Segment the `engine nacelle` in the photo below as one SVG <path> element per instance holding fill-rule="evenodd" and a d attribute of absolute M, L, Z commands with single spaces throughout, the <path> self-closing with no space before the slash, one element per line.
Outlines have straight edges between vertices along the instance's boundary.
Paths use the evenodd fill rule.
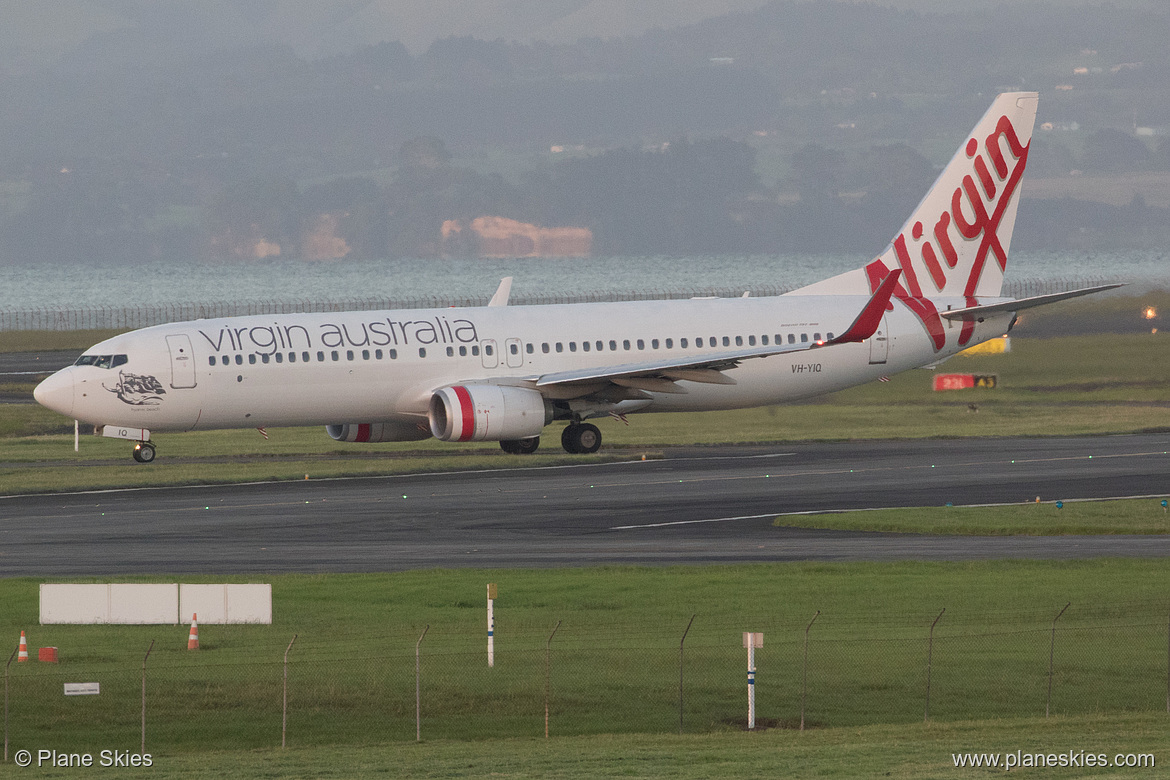
<path fill-rule="evenodd" d="M 366 443 L 416 441 L 430 438 L 431 434 L 425 425 L 420 422 L 398 421 L 364 424 L 336 424 L 326 426 L 327 434 L 336 441 Z"/>
<path fill-rule="evenodd" d="M 544 426 L 553 420 L 553 407 L 539 392 L 526 388 L 491 385 L 450 386 L 434 393 L 430 401 L 429 416 L 431 433 L 442 441 L 496 441 L 526 439 L 539 435 Z"/>

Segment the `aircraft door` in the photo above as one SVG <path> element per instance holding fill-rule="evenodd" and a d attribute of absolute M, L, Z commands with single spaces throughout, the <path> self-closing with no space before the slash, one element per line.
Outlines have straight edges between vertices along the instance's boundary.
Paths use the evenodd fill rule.
<path fill-rule="evenodd" d="M 889 344 L 888 329 L 888 318 L 884 315 L 878 329 L 869 340 L 870 344 L 870 364 L 886 364 L 888 357 Z"/>
<path fill-rule="evenodd" d="M 522 367 L 524 362 L 521 339 L 516 338 L 508 338 L 505 344 L 505 358 L 507 366 L 513 368 Z"/>
<path fill-rule="evenodd" d="M 496 368 L 499 364 L 499 357 L 497 351 L 497 344 L 495 340 L 491 339 L 486 339 L 480 342 L 482 364 L 484 368 Z"/>
<path fill-rule="evenodd" d="M 172 376 L 170 386 L 175 389 L 195 388 L 196 384 L 195 362 L 189 336 L 185 334 L 167 335 L 166 338 L 170 356 Z"/>

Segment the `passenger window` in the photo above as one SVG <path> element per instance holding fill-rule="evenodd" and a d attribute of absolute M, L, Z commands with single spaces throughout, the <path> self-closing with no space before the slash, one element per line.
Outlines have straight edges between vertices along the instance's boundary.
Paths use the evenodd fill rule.
<path fill-rule="evenodd" d="M 389 356 L 391 360 L 393 360 L 397 359 L 398 355 L 398 354 L 396 349 L 390 349 L 389 352 Z"/>
<path fill-rule="evenodd" d="M 519 354 L 519 347 L 516 343 L 509 344 L 510 353 L 514 355 Z"/>
<path fill-rule="evenodd" d="M 419 357 L 421 358 L 425 358 L 427 354 L 425 349 L 424 347 L 420 347 L 418 351 Z"/>
<path fill-rule="evenodd" d="M 462 357 L 467 356 L 468 352 L 467 347 L 462 345 L 459 348 L 459 355 Z"/>
<path fill-rule="evenodd" d="M 563 345 L 560 341 L 555 344 L 555 350 L 558 354 L 563 352 Z"/>
<path fill-rule="evenodd" d="M 317 358 L 318 362 L 324 362 L 325 360 L 325 355 L 323 351 L 318 351 L 317 354 Z"/>
<path fill-rule="evenodd" d="M 761 343 L 764 347 L 769 345 L 769 336 L 765 334 L 761 336 Z"/>
<path fill-rule="evenodd" d="M 478 345 L 473 345 L 471 348 L 471 354 L 474 356 L 478 356 L 480 353 L 480 349 Z"/>
<path fill-rule="evenodd" d="M 807 343 L 808 341 L 808 334 L 806 333 L 802 333 L 800 339 L 802 343 Z"/>
<path fill-rule="evenodd" d="M 383 351 L 380 349 L 376 349 L 374 355 L 375 355 L 375 359 L 380 360 L 384 359 L 383 358 Z"/>
<path fill-rule="evenodd" d="M 591 348 L 590 343 L 591 342 L 586 341 L 582 343 L 582 348 L 584 352 L 589 352 Z M 571 348 L 572 350 L 572 346 L 571 344 Z"/>
<path fill-rule="evenodd" d="M 610 352 L 611 351 L 617 351 L 617 344 L 616 340 L 610 340 L 609 345 Z"/>
<path fill-rule="evenodd" d="M 730 341 L 729 337 L 725 336 L 722 338 L 722 342 L 723 346 L 730 346 Z"/>
<path fill-rule="evenodd" d="M 446 347 L 446 354 L 449 358 L 454 356 L 454 348 L 450 346 Z"/>
<path fill-rule="evenodd" d="M 288 355 L 288 361 L 291 363 L 295 363 L 297 357 L 295 352 L 290 352 Z"/>
<path fill-rule="evenodd" d="M 628 352 L 631 348 L 631 342 L 627 339 L 623 341 L 623 349 Z"/>
<path fill-rule="evenodd" d="M 788 343 L 790 344 L 794 344 L 796 343 L 796 339 L 795 334 L 788 334 Z"/>
<path fill-rule="evenodd" d="M 283 354 L 278 352 L 274 354 L 275 360 L 275 362 L 279 364 L 284 362 L 283 361 Z"/>
<path fill-rule="evenodd" d="M 261 360 L 263 364 L 268 364 L 270 361 L 270 355 L 266 353 L 265 353 L 261 355 Z"/>
<path fill-rule="evenodd" d="M 595 346 L 596 350 L 599 351 L 603 351 L 604 347 L 604 343 L 601 341 L 596 341 Z"/>
<path fill-rule="evenodd" d="M 659 340 L 657 339 L 652 339 L 651 341 L 651 345 L 652 349 L 658 349 L 659 347 Z"/>
<path fill-rule="evenodd" d="M 699 337 L 695 339 L 695 343 L 697 348 L 702 348 L 703 346 L 703 337 Z"/>
<path fill-rule="evenodd" d="M 307 363 L 311 361 L 311 357 L 309 351 L 305 351 L 301 353 L 302 361 L 303 362 Z M 379 350 L 378 356 L 381 357 L 381 351 Z"/>
<path fill-rule="evenodd" d="M 749 335 L 748 340 L 749 347 L 750 346 L 755 346 L 756 344 L 756 337 L 753 335 Z"/>
<path fill-rule="evenodd" d="M 669 338 L 665 340 L 665 348 L 670 349 L 674 348 L 673 347 L 673 340 Z"/>
<path fill-rule="evenodd" d="M 681 338 L 680 341 L 680 348 L 685 349 L 689 348 L 688 347 L 688 340 L 685 338 Z"/>
<path fill-rule="evenodd" d="M 735 342 L 737 346 L 743 346 L 743 337 L 741 336 L 736 336 L 735 338 Z"/>
<path fill-rule="evenodd" d="M 570 343 L 569 341 L 569 351 L 572 352 L 576 352 L 577 350 L 577 345 L 575 341 L 571 341 Z"/>
<path fill-rule="evenodd" d="M 550 345 L 546 342 L 541 344 L 542 353 L 547 354 L 550 352 Z"/>
<path fill-rule="evenodd" d="M 243 363 L 243 359 L 242 355 L 236 353 L 235 357 L 235 361 L 236 365 L 242 365 Z"/>
<path fill-rule="evenodd" d="M 822 340 L 821 338 L 821 334 L 819 333 L 814 333 L 813 336 L 813 340 L 818 342 Z"/>
<path fill-rule="evenodd" d="M 362 356 L 363 360 L 369 360 L 370 358 L 370 353 L 368 349 L 364 349 L 363 351 L 362 349 Z"/>
<path fill-rule="evenodd" d="M 349 361 L 353 361 L 354 359 L 354 354 L 353 350 L 347 350 L 346 355 L 347 360 Z"/>
<path fill-rule="evenodd" d="M 256 363 L 256 355 L 257 354 L 253 353 L 248 356 L 248 361 L 250 365 L 255 365 Z"/>
<path fill-rule="evenodd" d="M 779 345 L 783 344 L 783 339 L 782 334 L 776 334 L 775 337 L 775 342 L 778 346 Z"/>
<path fill-rule="evenodd" d="M 645 344 L 643 340 L 642 339 L 638 339 L 636 343 L 637 345 L 638 350 L 644 350 L 645 348 Z"/>
<path fill-rule="evenodd" d="M 484 354 L 487 356 L 492 356 L 494 353 L 493 345 L 487 343 L 484 347 Z M 421 349 L 420 352 L 424 352 Z"/>
<path fill-rule="evenodd" d="M 831 341 L 832 340 L 834 339 L 834 335 L 831 331 L 826 334 L 827 335 L 827 339 Z"/>
<path fill-rule="evenodd" d="M 333 350 L 332 352 L 331 350 L 331 357 L 334 362 L 339 361 L 340 358 L 339 353 L 337 350 Z"/>
<path fill-rule="evenodd" d="M 527 354 L 534 354 L 534 344 L 528 342 L 525 346 Z"/>
<path fill-rule="evenodd" d="M 209 357 L 209 365 L 214 366 L 216 365 L 216 356 L 213 355 Z"/>

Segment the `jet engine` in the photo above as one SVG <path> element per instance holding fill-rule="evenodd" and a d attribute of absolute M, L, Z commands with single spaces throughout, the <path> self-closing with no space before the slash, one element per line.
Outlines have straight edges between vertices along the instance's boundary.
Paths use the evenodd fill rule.
<path fill-rule="evenodd" d="M 326 426 L 327 433 L 333 439 L 337 441 L 365 443 L 415 441 L 430 438 L 431 434 L 423 423 L 410 421 L 391 421 L 387 422 L 364 424 L 336 424 Z"/>
<path fill-rule="evenodd" d="M 553 420 L 553 406 L 538 392 L 527 388 L 491 385 L 450 386 L 434 393 L 430 401 L 429 416 L 431 433 L 442 441 L 501 441 L 525 439 L 540 435 L 541 429 Z"/>

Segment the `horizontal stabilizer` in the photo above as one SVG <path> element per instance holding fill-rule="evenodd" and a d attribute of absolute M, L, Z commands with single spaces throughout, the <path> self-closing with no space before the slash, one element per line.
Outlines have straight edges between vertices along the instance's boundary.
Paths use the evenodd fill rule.
<path fill-rule="evenodd" d="M 1111 284 L 1071 291 L 1026 298 L 997 303 L 940 312 L 942 317 L 950 320 L 971 321 L 977 320 L 990 314 L 1006 312 L 1014 312 L 1036 307 L 1095 293 L 1117 288 L 1123 284 Z"/>

